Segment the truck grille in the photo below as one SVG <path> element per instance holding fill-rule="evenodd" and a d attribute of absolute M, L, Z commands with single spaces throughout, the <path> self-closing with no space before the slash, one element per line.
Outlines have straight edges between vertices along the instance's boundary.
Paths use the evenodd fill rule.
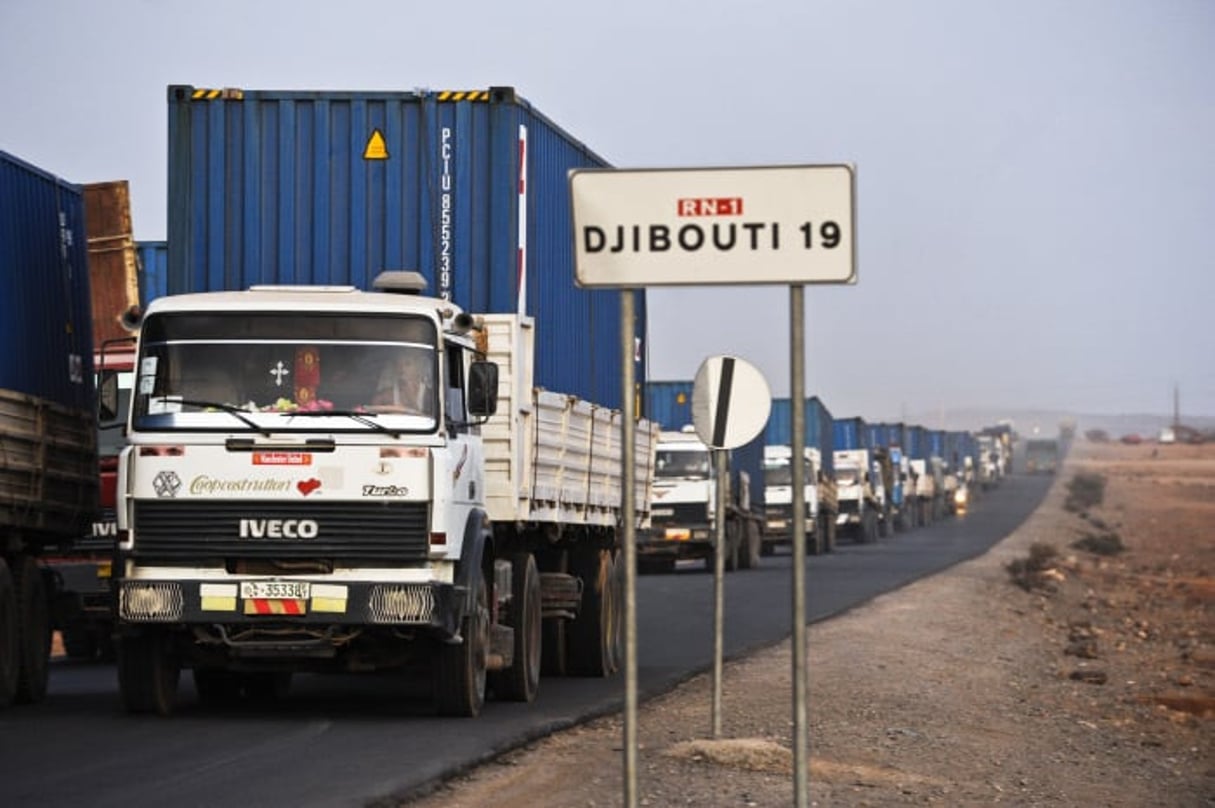
<path fill-rule="evenodd" d="M 702 503 L 682 503 L 664 504 L 660 502 L 651 504 L 651 526 L 672 525 L 705 524 L 708 519 L 706 505 Z"/>
<path fill-rule="evenodd" d="M 294 504 L 261 501 L 231 502 L 136 501 L 134 509 L 135 556 L 140 559 L 188 560 L 193 562 L 238 559 L 306 560 L 420 562 L 428 558 L 427 503 L 366 504 L 345 502 Z"/>

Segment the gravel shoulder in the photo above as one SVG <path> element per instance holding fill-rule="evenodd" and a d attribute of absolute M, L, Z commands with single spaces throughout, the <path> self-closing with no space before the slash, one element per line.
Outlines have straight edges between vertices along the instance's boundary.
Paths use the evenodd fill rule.
<path fill-rule="evenodd" d="M 1014 533 L 984 555 L 808 628 L 810 804 L 831 806 L 950 805 L 1215 806 L 1215 446 L 1129 446 L 1077 442 L 1042 506 Z M 711 740 L 711 678 L 704 675 L 640 706 L 638 803 L 650 806 L 786 806 L 793 803 L 791 649 L 789 642 L 724 666 L 722 740 Z M 455 778 L 407 805 L 423 808 L 494 805 L 503 808 L 623 805 L 621 717 L 611 716 L 550 736 Z M 1104 485 L 1101 504 L 1067 505 L 1079 474 Z"/>

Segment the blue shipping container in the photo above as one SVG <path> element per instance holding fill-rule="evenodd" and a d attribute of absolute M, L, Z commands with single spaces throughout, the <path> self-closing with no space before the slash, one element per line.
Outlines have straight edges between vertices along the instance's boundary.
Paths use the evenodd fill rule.
<path fill-rule="evenodd" d="M 36 397 L 83 413 L 93 412 L 92 322 L 83 189 L 9 154 L 0 151 L 0 341 L 6 348 L 0 368 L 0 388 Z"/>
<path fill-rule="evenodd" d="M 694 385 L 693 381 L 652 381 L 646 383 L 642 416 L 660 425 L 663 430 L 678 431 L 692 424 L 692 394 Z M 764 436 L 762 432 L 757 438 L 731 451 L 732 465 L 735 471 L 746 471 L 751 481 L 750 491 L 753 508 L 763 508 L 763 458 Z"/>
<path fill-rule="evenodd" d="M 844 450 L 867 449 L 872 448 L 868 426 L 864 419 L 858 417 L 842 418 L 833 421 L 834 450 Z"/>
<path fill-rule="evenodd" d="M 816 395 L 805 399 L 804 415 L 805 425 L 805 446 L 820 450 L 822 458 L 823 471 L 829 475 L 834 474 L 833 453 L 835 448 L 834 431 L 834 420 L 830 412 Z M 791 398 L 774 398 L 764 437 L 766 445 L 792 445 Z"/>
<path fill-rule="evenodd" d="M 574 246 L 567 172 L 572 168 L 605 167 L 606 162 L 506 87 L 457 92 L 263 91 L 169 88 L 168 293 L 235 290 L 262 283 L 350 285 L 367 290 L 377 274 L 386 269 L 418 270 L 429 281 L 428 293 L 450 299 L 470 312 L 527 313 L 536 319 L 536 385 L 620 407 L 620 290 L 582 290 L 574 284 Z M 635 340 L 646 335 L 644 292 L 636 292 Z M 635 369 L 639 384 L 645 380 L 644 358 Z"/>
<path fill-rule="evenodd" d="M 645 384 L 644 401 L 640 415 L 657 424 L 664 430 L 677 431 L 692 424 L 692 403 L 693 381 L 650 381 Z"/>
<path fill-rule="evenodd" d="M 168 249 L 166 241 L 140 241 L 135 244 L 140 267 L 140 293 L 141 305 L 145 308 L 154 300 L 168 294 Z"/>
<path fill-rule="evenodd" d="M 907 445 L 905 448 L 907 455 L 910 459 L 923 460 L 927 459 L 928 440 L 925 428 L 918 425 L 915 425 L 906 427 L 905 434 L 907 438 Z"/>

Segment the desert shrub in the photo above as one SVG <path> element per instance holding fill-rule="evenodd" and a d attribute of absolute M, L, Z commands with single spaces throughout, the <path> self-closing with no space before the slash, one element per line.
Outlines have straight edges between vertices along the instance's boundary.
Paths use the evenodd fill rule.
<path fill-rule="evenodd" d="M 1109 556 L 1119 554 L 1126 549 L 1119 534 L 1111 531 L 1100 533 L 1090 533 L 1078 540 L 1073 542 L 1071 546 L 1077 549 L 1099 555 Z"/>
<path fill-rule="evenodd" d="M 1102 503 L 1104 498 L 1105 480 L 1103 475 L 1095 473 L 1081 472 L 1075 474 L 1067 484 L 1068 493 L 1064 505 L 1065 509 L 1071 512 L 1081 512 Z"/>
<path fill-rule="evenodd" d="M 1028 591 L 1041 584 L 1040 573 L 1053 567 L 1058 555 L 1057 549 L 1052 545 L 1042 542 L 1034 542 L 1030 547 L 1027 557 L 1012 560 L 1006 565 L 1006 569 L 1014 583 Z"/>

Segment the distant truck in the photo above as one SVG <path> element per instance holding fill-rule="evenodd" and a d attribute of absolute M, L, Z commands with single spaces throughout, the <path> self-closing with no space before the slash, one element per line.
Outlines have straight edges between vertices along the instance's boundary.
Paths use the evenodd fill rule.
<path fill-rule="evenodd" d="M 1031 474 L 1040 473 L 1053 474 L 1057 472 L 1060 461 L 1060 452 L 1059 441 L 1055 439 L 1044 439 L 1036 438 L 1027 440 L 1025 449 L 1026 457 L 1026 471 Z"/>
<path fill-rule="evenodd" d="M 887 495 L 885 519 L 894 531 L 907 530 L 913 523 L 909 512 L 910 464 L 906 453 L 908 425 L 900 422 L 888 423 L 869 424 L 870 439 L 877 457 Z"/>
<path fill-rule="evenodd" d="M 208 702 L 275 698 L 298 671 L 367 671 L 429 665 L 440 713 L 472 717 L 482 710 L 488 680 L 500 698 L 527 702 L 536 697 L 542 664 L 554 672 L 606 677 L 621 664 L 622 417 L 619 411 L 534 386 L 535 322 L 513 314 L 470 315 L 448 301 L 418 295 L 424 281 L 415 273 L 388 273 L 373 292 L 331 287 L 256 287 L 245 292 L 168 296 L 150 304 L 141 329 L 127 447 L 119 464 L 119 541 L 116 559 L 119 687 L 128 712 L 171 713 L 180 668 L 191 668 L 198 695 Z M 647 527 L 657 430 L 641 420 L 635 434 L 637 529 Z"/>
<path fill-rule="evenodd" d="M 14 702 L 40 702 L 47 693 L 52 632 L 51 606 L 58 588 L 57 575 L 39 560 L 87 531 L 96 514 L 98 482 L 92 332 L 82 189 L 5 152 L 0 152 L 0 340 L 9 348 L 0 367 L 0 523 L 0 708 Z"/>
<path fill-rule="evenodd" d="M 834 420 L 834 457 L 835 477 L 838 488 L 839 512 L 837 518 L 837 531 L 844 532 L 861 543 L 869 543 L 892 532 L 885 483 L 891 477 L 889 454 L 882 450 L 880 458 L 872 441 L 872 434 L 863 418 L 852 417 Z"/>
<path fill-rule="evenodd" d="M 727 473 L 724 480 L 717 477 L 715 456 L 690 427 L 677 431 L 663 431 L 658 438 L 651 510 L 651 530 L 637 541 L 638 566 L 649 571 L 671 572 L 679 560 L 698 559 L 711 571 L 715 564 L 718 486 L 725 485 L 724 531 L 726 546 L 723 561 L 725 570 L 749 569 L 759 565 L 763 539 L 761 473 L 762 443 L 758 440 L 727 453 Z"/>
<path fill-rule="evenodd" d="M 803 493 L 806 509 L 804 518 L 807 552 L 813 554 L 827 553 L 834 549 L 836 540 L 836 517 L 839 511 L 838 487 L 834 477 L 834 420 L 829 410 L 816 395 L 804 400 L 805 446 L 804 450 Z M 765 526 L 764 539 L 764 553 L 771 554 L 779 547 L 791 547 L 794 527 L 792 473 L 791 398 L 773 399 L 770 415 L 764 434 L 764 464 L 763 481 Z"/>

